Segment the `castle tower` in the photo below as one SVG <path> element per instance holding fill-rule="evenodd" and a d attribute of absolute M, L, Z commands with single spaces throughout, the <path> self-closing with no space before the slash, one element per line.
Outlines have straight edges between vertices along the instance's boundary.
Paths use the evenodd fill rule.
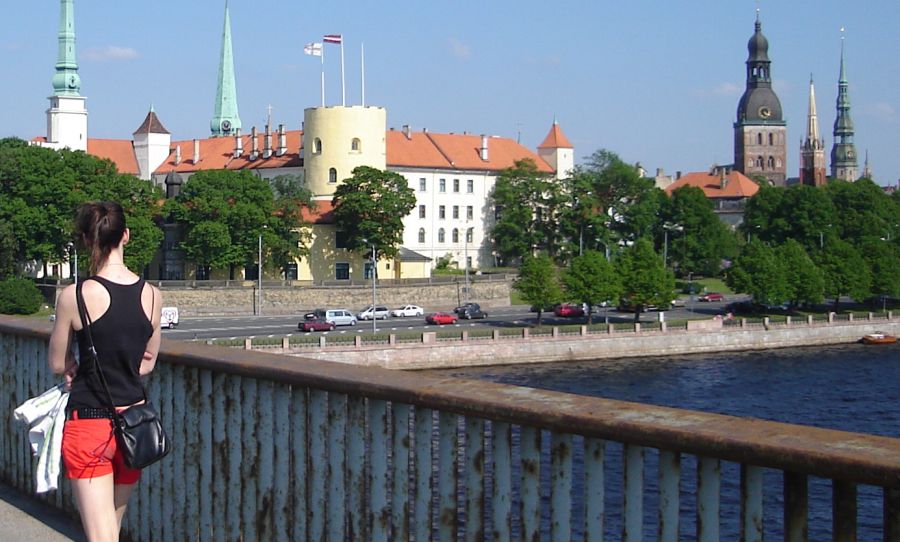
<path fill-rule="evenodd" d="M 139 178 L 149 181 L 154 170 L 168 157 L 170 151 L 171 135 L 160 122 L 152 106 L 143 122 L 133 134 L 133 144 L 135 156 L 139 169 Z"/>
<path fill-rule="evenodd" d="M 382 170 L 386 169 L 386 111 L 383 107 L 360 106 L 308 107 L 304 112 L 303 147 L 304 177 L 314 199 L 331 199 L 339 183 L 352 175 L 353 168 L 364 165 Z"/>
<path fill-rule="evenodd" d="M 574 168 L 574 148 L 562 131 L 555 117 L 553 124 L 544 141 L 537 147 L 538 155 L 552 167 L 556 172 L 557 179 L 565 179 Z"/>
<path fill-rule="evenodd" d="M 801 142 L 800 161 L 800 183 L 813 186 L 823 186 L 826 182 L 826 167 L 824 145 L 824 141 L 820 136 L 816 107 L 814 84 L 811 75 L 809 89 L 809 105 L 807 123 L 806 138 Z"/>
<path fill-rule="evenodd" d="M 786 179 L 786 123 L 783 119 L 781 104 L 773 90 L 768 52 L 768 42 L 761 31 L 761 25 L 758 10 L 754 34 L 748 42 L 748 59 L 746 63 L 746 88 L 737 108 L 737 119 L 734 125 L 734 168 L 749 177 L 756 175 L 762 176 L 771 184 L 784 186 Z"/>
<path fill-rule="evenodd" d="M 844 54 L 844 39 L 842 35 L 841 42 L 841 56 L 837 103 L 836 101 L 837 114 L 834 125 L 834 142 L 831 152 L 831 176 L 836 179 L 852 182 L 858 180 L 858 167 L 857 156 L 853 140 L 854 136 L 853 122 L 850 116 L 850 102 L 848 90 L 848 81 L 846 76 Z"/>
<path fill-rule="evenodd" d="M 87 151 L 87 121 L 86 98 L 80 95 L 80 81 L 76 57 L 74 11 L 74 0 L 60 0 L 60 18 L 58 38 L 58 59 L 55 67 L 56 71 L 52 79 L 53 95 L 49 97 L 50 107 L 46 112 L 47 118 L 47 139 L 46 146 L 57 149 L 67 147 L 73 150 Z"/>
<path fill-rule="evenodd" d="M 233 136 L 241 127 L 241 122 L 238 112 L 234 67 L 231 37 L 229 9 L 226 0 L 224 24 L 218 78 L 217 92 L 214 113 L 210 123 L 211 132 L 213 136 Z"/>

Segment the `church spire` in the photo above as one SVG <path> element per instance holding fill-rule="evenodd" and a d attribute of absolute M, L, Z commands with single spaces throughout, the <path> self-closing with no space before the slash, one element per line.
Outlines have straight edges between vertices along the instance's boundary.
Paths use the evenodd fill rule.
<path fill-rule="evenodd" d="M 801 143 L 800 182 L 807 185 L 818 186 L 824 185 L 826 181 L 825 166 L 824 141 L 820 136 L 815 97 L 814 82 L 811 74 L 809 86 L 809 100 L 806 137 Z"/>
<path fill-rule="evenodd" d="M 837 114 L 834 125 L 834 142 L 831 153 L 831 174 L 833 178 L 849 181 L 855 181 L 858 177 L 858 167 L 857 156 L 853 140 L 854 136 L 854 128 L 850 113 L 850 101 L 848 89 L 849 85 L 847 77 L 845 64 L 843 28 L 841 28 L 841 53 L 837 100 L 836 102 Z"/>
<path fill-rule="evenodd" d="M 226 0 L 224 24 L 218 78 L 217 92 L 214 113 L 210 126 L 213 136 L 225 136 L 232 135 L 242 127 L 238 112 L 235 77 L 231 38 L 230 19 L 228 5 Z"/>
<path fill-rule="evenodd" d="M 52 78 L 53 96 L 79 96 L 80 82 L 76 57 L 75 40 L 74 0 L 60 0 L 60 17 L 58 37 L 58 56 L 56 66 L 56 72 Z"/>

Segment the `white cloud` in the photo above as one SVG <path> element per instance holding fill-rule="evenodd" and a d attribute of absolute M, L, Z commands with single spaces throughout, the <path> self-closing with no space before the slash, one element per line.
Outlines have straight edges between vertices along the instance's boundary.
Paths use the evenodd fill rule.
<path fill-rule="evenodd" d="M 97 62 L 103 62 L 123 60 L 129 60 L 138 58 L 139 54 L 135 49 L 129 47 L 107 46 L 106 47 L 86 49 L 81 55 L 85 60 Z"/>
<path fill-rule="evenodd" d="M 896 118 L 896 110 L 894 106 L 886 102 L 878 102 L 866 106 L 864 110 L 867 115 L 886 123 L 893 123 Z"/>
<path fill-rule="evenodd" d="M 724 82 L 715 86 L 712 91 L 712 94 L 720 96 L 735 96 L 739 95 L 743 91 L 742 87 L 734 83 L 730 82 Z"/>
<path fill-rule="evenodd" d="M 451 54 L 455 57 L 462 60 L 468 59 L 471 55 L 471 51 L 468 45 L 461 42 L 455 38 L 450 38 L 449 43 Z"/>

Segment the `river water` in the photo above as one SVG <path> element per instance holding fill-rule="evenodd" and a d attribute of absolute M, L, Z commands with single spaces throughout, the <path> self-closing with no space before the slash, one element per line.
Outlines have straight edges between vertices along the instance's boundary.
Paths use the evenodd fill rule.
<path fill-rule="evenodd" d="M 728 353 L 444 370 L 439 373 L 546 389 L 718 413 L 743 416 L 900 438 L 900 345 L 871 346 L 851 345 Z M 738 539 L 738 466 L 723 463 L 721 540 Z M 830 492 L 826 481 L 813 478 L 810 489 L 810 540 L 825 540 L 830 529 Z M 863 485 L 860 489 L 859 540 L 874 540 L 881 529 L 881 491 Z M 614 511 L 620 501 L 621 465 L 616 450 L 608 450 L 607 494 L 608 511 L 605 529 L 610 540 L 620 538 L 620 522 Z M 780 539 L 782 518 L 780 473 L 766 470 L 764 508 L 767 539 Z M 683 466 L 682 497 L 682 538 L 693 539 L 694 465 L 685 459 Z M 655 455 L 648 454 L 644 480 L 655 492 Z M 644 505 L 649 524 L 655 524 L 655 498 L 649 495 Z M 576 504 L 582 488 L 574 487 Z M 655 532 L 645 532 L 647 541 L 654 538 Z"/>

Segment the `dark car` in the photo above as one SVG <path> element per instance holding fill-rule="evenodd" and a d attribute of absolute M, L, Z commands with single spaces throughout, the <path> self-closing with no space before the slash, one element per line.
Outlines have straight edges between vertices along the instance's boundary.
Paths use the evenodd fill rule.
<path fill-rule="evenodd" d="M 582 317 L 585 313 L 584 309 L 582 305 L 569 304 L 560 304 L 554 307 L 554 315 L 558 317 Z"/>
<path fill-rule="evenodd" d="M 470 302 L 455 308 L 454 311 L 460 319 L 484 319 L 489 315 L 481 309 L 479 304 Z"/>
<path fill-rule="evenodd" d="M 309 313 L 304 316 L 304 320 L 298 323 L 298 330 L 306 332 L 317 331 L 329 331 L 334 330 L 335 324 L 326 320 L 324 315 L 320 315 L 314 312 L 315 313 Z"/>

